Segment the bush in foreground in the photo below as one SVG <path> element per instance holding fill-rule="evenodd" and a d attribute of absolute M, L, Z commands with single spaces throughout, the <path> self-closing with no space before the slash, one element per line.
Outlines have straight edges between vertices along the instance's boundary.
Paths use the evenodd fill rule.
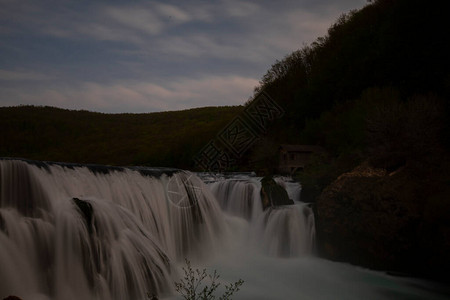
<path fill-rule="evenodd" d="M 205 269 L 201 270 L 192 268 L 190 261 L 186 259 L 186 267 L 183 267 L 184 277 L 179 282 L 175 282 L 176 290 L 185 300 L 195 300 L 199 299 L 203 300 L 216 299 L 215 293 L 220 285 L 221 284 L 217 282 L 220 276 L 218 275 L 216 269 L 212 275 L 207 273 Z M 232 299 L 232 295 L 239 290 L 244 282 L 241 278 L 237 281 L 225 286 L 225 292 L 217 299 L 222 300 Z M 208 277 L 210 281 L 209 285 L 206 285 L 202 282 Z"/>

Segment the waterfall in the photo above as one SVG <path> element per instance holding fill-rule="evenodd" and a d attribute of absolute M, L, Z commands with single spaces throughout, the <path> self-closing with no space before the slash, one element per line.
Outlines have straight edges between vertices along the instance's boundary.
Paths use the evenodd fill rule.
<path fill-rule="evenodd" d="M 224 225 L 223 217 L 217 202 L 201 180 L 190 172 L 169 169 L 121 168 L 98 166 L 83 166 L 2 159 L 0 163 L 0 279 L 0 296 L 11 294 L 21 295 L 24 299 L 48 298 L 55 299 L 145 299 L 148 292 L 161 295 L 172 291 L 173 265 L 187 257 L 203 256 L 212 246 L 217 244 Z"/>
<path fill-rule="evenodd" d="M 252 239 L 263 251 L 270 255 L 280 257 L 292 257 L 311 254 L 314 248 L 315 235 L 314 222 L 314 217 L 309 207 L 301 204 L 295 204 L 287 207 L 269 208 L 258 218 L 253 226 Z"/>
<path fill-rule="evenodd" d="M 399 299 L 448 299 L 448 288 L 413 279 L 401 279 L 341 263 L 327 261 L 313 256 L 315 235 L 314 216 L 309 205 L 300 201 L 300 184 L 279 176 L 275 181 L 284 187 L 295 204 L 262 208 L 260 179 L 253 174 L 225 175 L 197 174 L 176 169 L 66 164 L 0 158 L 0 299 L 14 294 L 25 300 L 132 299 L 149 299 L 148 295 L 156 295 L 161 299 L 175 299 L 174 282 L 179 280 L 184 259 L 188 258 L 196 269 L 217 269 L 220 275 L 221 288 L 241 278 L 246 282 L 235 299 Z"/>
<path fill-rule="evenodd" d="M 272 207 L 263 212 L 260 192 L 261 188 L 260 178 L 253 176 L 242 177 L 240 174 L 238 178 L 221 178 L 214 180 L 210 177 L 208 181 L 211 190 L 220 204 L 225 213 L 245 219 L 248 223 L 248 232 L 245 238 L 251 243 L 253 247 L 266 254 L 277 257 L 296 257 L 310 254 L 313 252 L 315 240 L 315 231 L 314 216 L 310 207 L 306 204 L 299 201 L 301 188 L 299 184 L 283 177 L 274 177 L 277 183 L 285 188 L 290 198 L 294 200 L 294 205 L 287 205 Z"/>
<path fill-rule="evenodd" d="M 262 207 L 261 200 L 259 195 L 261 186 L 258 182 L 250 180 L 234 179 L 229 179 L 227 180 L 223 180 L 211 183 L 210 186 L 211 190 L 221 206 L 222 210 L 233 215 L 245 218 L 245 219 L 250 220 L 255 218 L 262 213 Z"/>

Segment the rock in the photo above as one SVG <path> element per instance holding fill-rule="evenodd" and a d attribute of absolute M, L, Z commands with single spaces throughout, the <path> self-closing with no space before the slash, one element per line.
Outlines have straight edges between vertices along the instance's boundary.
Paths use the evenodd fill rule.
<path fill-rule="evenodd" d="M 278 185 L 272 177 L 268 176 L 261 179 L 261 198 L 264 211 L 269 207 L 274 207 L 284 205 L 289 205 L 294 204 L 293 200 L 289 199 L 289 197 L 286 191 L 282 186 Z"/>
<path fill-rule="evenodd" d="M 384 170 L 371 168 L 368 164 L 364 164 L 351 171 L 340 176 L 324 190 L 317 200 L 316 207 L 316 226 L 318 238 L 318 247 L 320 255 L 333 260 L 348 262 L 366 267 L 438 278 L 450 269 L 450 227 L 434 215 L 440 210 L 430 200 L 431 187 L 426 184 L 423 179 L 405 169 L 389 174 Z M 438 197 L 439 206 L 448 199 L 447 191 L 441 193 Z M 426 217 L 430 212 L 433 217 Z M 442 220 L 449 220 L 443 216 Z"/>
<path fill-rule="evenodd" d="M 89 231 L 89 233 L 92 233 L 92 229 L 93 209 L 92 204 L 85 200 L 82 200 L 78 198 L 72 198 L 73 203 L 77 206 L 80 212 L 84 218 L 86 223 L 86 225 Z"/>

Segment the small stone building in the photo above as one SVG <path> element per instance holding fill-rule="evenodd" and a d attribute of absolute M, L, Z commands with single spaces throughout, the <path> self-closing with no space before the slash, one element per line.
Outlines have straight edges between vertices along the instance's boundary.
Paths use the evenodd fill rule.
<path fill-rule="evenodd" d="M 310 161 L 311 155 L 315 153 L 324 152 L 324 148 L 314 145 L 288 145 L 284 144 L 279 146 L 279 160 L 278 171 L 283 174 L 293 174 L 295 171 L 303 169 Z"/>

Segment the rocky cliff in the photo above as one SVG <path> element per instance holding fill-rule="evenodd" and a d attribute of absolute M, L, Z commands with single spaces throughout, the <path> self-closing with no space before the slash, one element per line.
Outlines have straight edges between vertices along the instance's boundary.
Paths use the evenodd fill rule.
<path fill-rule="evenodd" d="M 450 267 L 450 211 L 449 188 L 444 184 L 431 179 L 427 174 L 417 174 L 405 166 L 389 174 L 385 169 L 375 169 L 365 162 L 351 172 L 343 174 L 324 190 L 317 200 L 316 207 L 318 239 L 318 248 L 321 256 L 334 260 L 343 261 L 371 268 L 405 273 L 442 279 L 447 278 Z"/>

